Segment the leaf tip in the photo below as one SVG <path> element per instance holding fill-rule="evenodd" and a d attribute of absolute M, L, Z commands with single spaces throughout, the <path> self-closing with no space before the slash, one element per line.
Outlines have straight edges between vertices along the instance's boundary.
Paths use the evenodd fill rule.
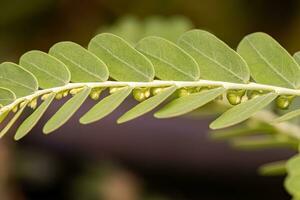
<path fill-rule="evenodd" d="M 154 113 L 154 117 L 158 119 L 160 119 L 164 118 L 162 114 L 158 111 L 159 112 Z"/>
<path fill-rule="evenodd" d="M 17 141 L 21 140 L 24 136 L 19 134 L 18 132 L 17 132 L 14 137 L 14 140 Z"/>
<path fill-rule="evenodd" d="M 80 124 L 87 125 L 85 124 L 89 124 L 89 123 L 85 118 L 84 116 L 79 119 Z"/>
<path fill-rule="evenodd" d="M 216 123 L 217 121 L 216 120 L 214 121 L 211 123 L 210 122 L 209 128 L 213 130 L 216 130 L 221 128 L 223 127 L 221 127 Z"/>
<path fill-rule="evenodd" d="M 47 124 L 46 124 L 43 129 L 43 133 L 46 135 L 47 135 L 54 131 L 54 130 L 48 127 Z"/>
<path fill-rule="evenodd" d="M 129 121 L 125 119 L 126 118 L 121 117 L 117 120 L 117 124 L 121 124 L 127 122 L 125 121 Z"/>

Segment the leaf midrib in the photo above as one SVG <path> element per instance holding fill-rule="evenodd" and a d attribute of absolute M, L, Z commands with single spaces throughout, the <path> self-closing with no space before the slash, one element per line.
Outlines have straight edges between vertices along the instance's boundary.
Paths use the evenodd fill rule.
<path fill-rule="evenodd" d="M 240 76 L 232 71 L 228 68 L 225 66 L 224 66 L 220 63 L 207 55 L 203 52 L 201 51 L 197 48 L 192 45 L 187 41 L 184 39 L 180 40 L 182 41 L 194 50 L 203 56 L 207 58 L 211 61 L 216 64 L 222 68 L 226 71 L 233 75 L 235 77 L 243 82 L 245 82 L 244 79 L 240 78 Z"/>
<path fill-rule="evenodd" d="M 8 78 L 6 78 L 2 76 L 0 76 L 0 79 L 3 79 L 7 81 L 11 82 L 15 84 L 23 87 L 32 91 L 35 91 L 37 89 L 33 88 L 32 88 L 28 86 L 13 80 Z"/>
<path fill-rule="evenodd" d="M 255 107 L 263 101 L 268 98 L 272 95 L 273 95 L 275 94 L 271 93 L 264 96 L 264 97 L 259 100 L 261 101 L 258 101 L 242 110 L 239 114 L 240 115 L 236 115 L 234 119 L 236 119 L 234 120 L 229 120 L 231 121 L 235 121 L 240 118 L 240 116 L 246 113 L 254 107 Z"/>
<path fill-rule="evenodd" d="M 262 60 L 269 66 L 272 71 L 273 71 L 278 75 L 279 75 L 280 78 L 294 88 L 295 88 L 297 87 L 293 84 L 280 73 L 279 73 L 277 69 L 273 67 L 273 65 L 267 60 L 266 59 L 261 53 L 252 43 L 249 38 L 246 38 L 246 40 L 253 49 Z"/>
<path fill-rule="evenodd" d="M 171 66 L 173 68 L 177 71 L 194 80 L 197 78 L 195 77 L 194 77 L 189 74 L 188 74 L 171 63 L 161 58 L 160 60 L 160 58 L 141 49 L 139 50 L 142 52 L 150 57 L 151 57 L 160 61 L 166 64 L 167 65 Z"/>
<path fill-rule="evenodd" d="M 47 74 L 48 75 L 61 82 L 64 84 L 68 83 L 68 82 L 64 80 L 59 78 L 55 75 L 51 73 L 50 72 L 45 70 L 41 68 L 37 65 L 35 63 L 29 62 L 25 60 L 22 61 L 33 66 L 34 67 L 38 70 Z"/>
<path fill-rule="evenodd" d="M 98 44 L 95 40 L 95 44 L 99 47 L 106 51 L 107 52 L 113 57 L 117 59 L 119 61 L 124 64 L 128 67 L 135 71 L 136 72 L 141 75 L 148 80 L 150 80 L 150 77 L 147 76 L 147 74 L 145 74 L 141 71 L 139 69 L 135 68 L 132 66 L 127 62 L 120 58 L 114 54 L 108 49 L 100 44 Z"/>
<path fill-rule="evenodd" d="M 98 75 L 91 72 L 85 68 L 81 65 L 75 62 L 63 54 L 61 53 L 57 53 L 67 60 L 73 64 L 77 66 L 83 71 L 94 77 L 99 80 L 103 81 L 103 79 L 99 76 Z"/>

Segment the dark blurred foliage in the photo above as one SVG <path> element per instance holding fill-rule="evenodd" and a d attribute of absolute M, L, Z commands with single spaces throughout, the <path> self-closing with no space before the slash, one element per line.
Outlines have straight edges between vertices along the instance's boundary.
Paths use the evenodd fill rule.
<path fill-rule="evenodd" d="M 145 19 L 149 16 L 157 15 L 164 16 L 183 15 L 192 20 L 196 27 L 209 30 L 234 47 L 238 44 L 242 37 L 251 32 L 258 31 L 263 31 L 269 33 L 281 42 L 289 50 L 293 52 L 299 49 L 300 43 L 298 37 L 300 30 L 300 8 L 299 1 L 295 0 L 289 0 L 285 1 L 277 0 L 210 0 L 153 0 L 149 1 L 131 0 L 126 1 L 116 0 L 89 0 L 85 1 L 81 0 L 28 0 L 24 1 L 20 0 L 1 0 L 0 3 L 0 61 L 7 60 L 15 60 L 26 51 L 32 49 L 38 49 L 47 50 L 52 44 L 62 40 L 72 40 L 85 46 L 99 27 L 113 23 L 118 20 L 121 16 L 128 15 L 134 15 L 141 19 Z"/>
<path fill-rule="evenodd" d="M 280 150 L 260 151 L 254 153 L 233 151 L 225 145 L 207 140 L 207 120 L 181 118 L 164 121 L 157 121 L 150 115 L 118 127 L 113 120 L 127 108 L 123 108 L 112 116 L 105 119 L 102 123 L 85 126 L 78 125 L 77 118 L 70 121 L 65 127 L 48 137 L 41 136 L 41 125 L 34 129 L 29 137 L 18 143 L 3 141 L 0 145 L 0 200 L 25 199 L 69 199 L 140 200 L 141 198 L 149 200 L 168 199 L 190 200 L 203 199 L 211 200 L 220 199 L 289 199 L 282 187 L 282 178 L 264 178 L 256 175 L 256 167 L 264 162 L 287 158 L 293 152 Z M 28 50 L 37 49 L 47 51 L 54 43 L 64 40 L 71 40 L 85 46 L 96 33 L 104 30 L 119 33 L 132 42 L 142 36 L 151 34 L 151 24 L 159 22 L 158 28 L 165 37 L 168 29 L 164 23 L 177 25 L 180 29 L 171 31 L 174 35 L 168 37 L 175 41 L 175 35 L 192 26 L 211 31 L 234 48 L 245 34 L 257 31 L 267 32 L 280 42 L 292 53 L 300 49 L 300 1 L 294 0 L 184 0 L 126 0 L 0 0 L 0 61 L 17 61 L 20 56 Z M 136 25 L 142 29 L 135 32 L 124 20 Z M 134 102 L 129 101 L 127 110 Z M 132 37 L 138 32 L 139 37 Z M 91 105 L 90 101 L 84 109 Z M 52 114 L 47 114 L 46 119 Z"/>

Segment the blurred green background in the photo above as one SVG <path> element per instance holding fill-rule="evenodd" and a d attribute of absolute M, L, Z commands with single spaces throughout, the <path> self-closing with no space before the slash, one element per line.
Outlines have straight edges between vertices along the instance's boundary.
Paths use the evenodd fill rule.
<path fill-rule="evenodd" d="M 205 199 L 209 200 L 226 199 L 289 199 L 282 186 L 282 178 L 264 178 L 256 175 L 256 167 L 263 162 L 281 159 L 293 154 L 289 151 L 277 150 L 261 151 L 253 153 L 233 151 L 224 144 L 212 142 L 207 139 L 207 120 L 192 119 L 184 118 L 158 122 L 149 115 L 126 125 L 117 126 L 114 121 L 117 115 L 133 104 L 130 100 L 127 105 L 101 123 L 86 127 L 80 126 L 74 119 L 63 129 L 47 137 L 41 136 L 41 126 L 36 127 L 29 137 L 16 144 L 9 137 L 0 142 L 0 200 L 65 199 L 110 200 L 188 200 Z M 0 62 L 7 61 L 18 62 L 18 58 L 27 51 L 34 49 L 46 51 L 56 42 L 70 40 L 85 46 L 94 35 L 100 32 L 112 32 L 122 36 L 132 43 L 147 35 L 159 35 L 174 41 L 183 32 L 192 28 L 209 30 L 234 48 L 245 35 L 252 32 L 262 31 L 274 36 L 291 54 L 300 49 L 300 0 L 275 0 L 271 1 L 261 0 L 106 0 L 0 0 Z M 50 112 L 45 118 L 50 117 Z"/>

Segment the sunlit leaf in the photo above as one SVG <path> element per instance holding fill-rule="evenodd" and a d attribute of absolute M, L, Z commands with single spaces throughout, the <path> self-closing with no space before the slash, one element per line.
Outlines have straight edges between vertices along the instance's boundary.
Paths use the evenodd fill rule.
<path fill-rule="evenodd" d="M 51 93 L 37 109 L 25 120 L 23 122 L 18 129 L 15 135 L 15 140 L 19 140 L 28 134 L 32 129 L 38 122 L 45 112 L 53 100 L 56 94 L 55 93 Z"/>
<path fill-rule="evenodd" d="M 267 93 L 269 94 L 262 95 L 235 106 L 224 113 L 218 118 L 210 124 L 210 128 L 214 129 L 218 129 L 223 128 L 234 125 L 243 121 L 247 119 L 257 112 L 265 107 L 273 101 L 278 95 L 274 93 Z"/>
<path fill-rule="evenodd" d="M 103 99 L 88 111 L 85 115 L 80 118 L 80 123 L 84 124 L 88 124 L 99 120 L 106 116 L 115 110 L 126 98 L 131 93 L 132 89 L 133 88 L 126 87 L 122 89 L 120 89 L 114 93 L 108 96 Z"/>
<path fill-rule="evenodd" d="M 96 56 L 79 45 L 75 43 L 71 42 L 61 42 L 56 44 L 49 50 L 49 54 L 55 57 L 61 61 L 67 66 L 71 73 L 71 81 L 74 82 L 98 82 L 98 81 L 102 82 L 107 80 L 109 76 L 107 66 Z"/>
<path fill-rule="evenodd" d="M 200 68 L 202 78 L 206 79 L 220 81 L 226 81 L 240 83 L 247 83 L 250 77 L 250 73 L 246 63 L 237 53 L 226 44 L 222 41 L 212 34 L 206 31 L 200 30 L 192 30 L 183 34 L 179 39 L 178 44 L 196 60 Z"/>
<path fill-rule="evenodd" d="M 13 102 L 16 98 L 15 94 L 10 90 L 9 89 L 1 88 L 0 89 L 0 104 L 4 106 L 9 104 Z"/>
<path fill-rule="evenodd" d="M 88 49 L 106 63 L 110 73 L 110 77 L 116 80 L 121 81 L 141 81 L 143 82 L 152 81 L 154 77 L 154 71 L 152 63 L 142 54 L 133 48 L 131 45 L 121 38 L 115 35 L 107 33 L 103 33 L 98 35 L 93 38 L 89 44 Z"/>
<path fill-rule="evenodd" d="M 22 105 L 17 112 L 12 118 L 0 132 L 0 138 L 2 138 L 10 129 L 21 115 L 26 107 L 28 103 L 29 102 L 23 102 Z"/>
<path fill-rule="evenodd" d="M 240 43 L 238 47 L 238 52 L 246 61 L 250 69 L 252 78 L 259 83 L 274 85 L 283 87 L 294 88 L 298 88 L 300 85 L 300 67 L 293 58 L 280 44 L 267 34 L 263 33 L 254 33 L 245 37 Z"/>
<path fill-rule="evenodd" d="M 50 133 L 59 128 L 64 124 L 71 118 L 84 102 L 89 95 L 91 90 L 92 89 L 88 87 L 84 87 L 81 91 L 66 102 L 50 119 L 45 125 L 43 129 L 43 132 L 46 134 Z"/>
<path fill-rule="evenodd" d="M 194 59 L 183 50 L 175 44 L 169 41 L 159 37 L 151 36 L 145 38 L 138 42 L 136 48 L 150 59 L 154 66 L 155 70 L 155 74 L 159 79 L 166 80 L 174 80 L 191 81 L 198 80 L 200 76 L 200 73 L 198 65 Z"/>
<path fill-rule="evenodd" d="M 201 92 L 178 98 L 172 101 L 157 112 L 153 115 L 157 118 L 168 118 L 177 116 L 185 114 L 194 110 L 200 107 L 213 100 L 217 97 L 222 94 L 226 91 L 224 88 L 217 88 L 209 90 L 208 90 Z"/>
<path fill-rule="evenodd" d="M 20 58 L 20 65 L 29 71 L 36 77 L 38 81 L 39 87 L 44 89 L 47 88 L 62 86 L 67 84 L 70 80 L 70 73 L 66 66 L 60 61 L 54 57 L 47 54 L 43 52 L 34 50 L 26 53 Z"/>
<path fill-rule="evenodd" d="M 25 96 L 31 94 L 37 90 L 38 88 L 37 80 L 35 78 L 31 73 L 19 66 L 13 63 L 7 62 L 0 64 L 0 87 L 6 88 L 10 90 L 15 94 L 17 98 Z"/>
<path fill-rule="evenodd" d="M 136 118 L 152 110 L 162 103 L 164 101 L 171 95 L 176 91 L 176 87 L 174 86 L 170 87 L 165 89 L 160 93 L 140 103 L 120 117 L 117 122 L 119 123 L 123 123 Z"/>

